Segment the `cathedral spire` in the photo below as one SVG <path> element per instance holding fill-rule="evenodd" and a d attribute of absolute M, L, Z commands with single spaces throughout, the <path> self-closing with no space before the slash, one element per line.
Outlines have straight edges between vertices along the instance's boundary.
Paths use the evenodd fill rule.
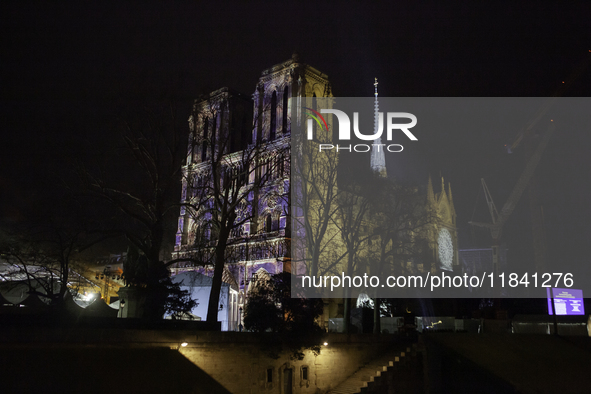
<path fill-rule="evenodd" d="M 456 211 L 455 212 L 455 207 L 453 201 L 452 191 L 451 186 L 451 182 L 448 182 L 448 194 L 449 204 L 452 215 L 453 220 L 455 221 Z"/>
<path fill-rule="evenodd" d="M 370 162 L 372 170 L 377 173 L 381 177 L 387 178 L 387 175 L 385 161 L 384 146 L 381 142 L 381 137 L 379 137 L 374 140 L 371 153 L 371 162 Z M 378 83 L 377 78 L 375 78 L 374 87 L 374 134 L 377 134 L 379 129 L 379 114 L 378 91 Z"/>
<path fill-rule="evenodd" d="M 453 202 L 451 187 L 451 182 L 448 182 L 448 198 L 450 202 Z"/>
<path fill-rule="evenodd" d="M 427 197 L 429 202 L 434 202 L 435 198 L 434 199 L 434 195 L 432 181 L 430 173 L 429 175 L 427 189 Z"/>

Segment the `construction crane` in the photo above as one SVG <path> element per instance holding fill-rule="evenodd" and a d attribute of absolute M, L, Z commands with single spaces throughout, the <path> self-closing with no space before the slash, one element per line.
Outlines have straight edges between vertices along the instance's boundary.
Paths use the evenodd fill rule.
<path fill-rule="evenodd" d="M 468 222 L 472 225 L 488 228 L 493 239 L 492 253 L 493 261 L 493 272 L 498 276 L 499 260 L 500 242 L 503 227 L 510 216 L 527 186 L 540 160 L 542 154 L 547 145 L 549 140 L 555 129 L 554 121 L 550 121 L 548 127 L 536 149 L 530 158 L 508 199 L 499 214 L 484 179 L 481 179 L 485 195 L 493 223 L 472 222 Z M 539 119 L 534 119 L 533 124 L 537 123 Z"/>
<path fill-rule="evenodd" d="M 498 275 L 500 253 L 500 243 L 503 226 L 513 211 L 525 189 L 530 183 L 530 211 L 532 219 L 532 223 L 536 269 L 541 273 L 545 268 L 545 248 L 543 222 L 540 213 L 537 209 L 537 195 L 532 184 L 534 172 L 540 160 L 542 154 L 555 128 L 554 122 L 550 121 L 547 130 L 535 150 L 526 152 L 527 165 L 507 201 L 499 214 L 484 179 L 481 180 L 492 223 L 470 222 L 470 224 L 481 227 L 489 228 L 493 241 L 492 251 L 494 274 Z M 584 72 L 591 63 L 591 49 L 585 59 L 578 64 L 567 80 L 563 81 L 560 87 L 551 98 L 544 103 L 534 115 L 529 123 L 517 134 L 512 144 L 504 146 L 508 153 L 512 153 L 525 139 L 531 140 L 534 128 L 540 121 L 551 107 Z"/>
<path fill-rule="evenodd" d="M 535 266 L 537 272 L 545 272 L 547 255 L 546 238 L 544 220 L 543 206 L 539 203 L 537 187 L 537 176 L 534 174 L 530 180 L 528 190 L 529 207 L 532 229 L 533 253 Z M 577 64 L 568 79 L 562 82 L 552 98 L 545 103 L 538 111 L 534 118 L 539 120 L 555 102 L 559 97 L 563 96 L 568 89 L 586 70 L 591 63 L 591 52 L 590 50 L 585 59 Z M 524 145 L 525 160 L 528 161 L 532 154 L 533 149 L 534 134 L 531 127 L 523 130 L 518 134 L 509 148 L 507 149 L 509 153 L 516 150 L 521 144 Z"/>

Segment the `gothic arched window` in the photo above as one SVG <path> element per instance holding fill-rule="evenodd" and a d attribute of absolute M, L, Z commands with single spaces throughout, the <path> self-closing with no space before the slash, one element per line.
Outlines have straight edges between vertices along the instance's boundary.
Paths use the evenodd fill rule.
<path fill-rule="evenodd" d="M 270 131 L 269 140 L 272 141 L 275 139 L 276 135 L 276 131 L 277 103 L 277 93 L 275 90 L 272 95 L 271 102 L 271 106 L 270 127 Z"/>
<path fill-rule="evenodd" d="M 201 160 L 202 162 L 206 160 L 207 158 L 207 143 L 208 135 L 209 119 L 205 117 L 203 124 L 203 130 L 202 145 Z"/>
<path fill-rule="evenodd" d="M 277 172 L 276 170 L 277 175 L 281 178 L 283 178 L 284 174 L 284 159 L 283 155 L 278 155 L 277 160 Z"/>
<path fill-rule="evenodd" d="M 217 135 L 216 137 L 217 127 L 217 113 L 214 113 L 212 118 L 211 121 L 211 126 L 210 130 L 209 137 L 211 141 L 211 155 L 213 158 L 214 154 L 214 149 L 216 149 L 216 141 Z"/>
<path fill-rule="evenodd" d="M 286 85 L 284 89 L 282 107 L 283 107 L 282 128 L 282 132 L 283 134 L 287 133 L 287 126 L 288 106 L 288 85 Z"/>

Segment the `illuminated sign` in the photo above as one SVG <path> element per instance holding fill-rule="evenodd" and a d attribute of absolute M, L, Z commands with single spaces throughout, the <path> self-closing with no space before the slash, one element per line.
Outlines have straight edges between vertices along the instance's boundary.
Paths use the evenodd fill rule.
<path fill-rule="evenodd" d="M 552 315 L 552 298 L 554 301 L 554 307 L 557 316 L 562 315 L 584 315 L 583 291 L 578 289 L 572 289 L 552 288 L 552 296 L 550 296 L 550 289 L 547 289 L 548 301 L 548 310 L 550 315 Z"/>

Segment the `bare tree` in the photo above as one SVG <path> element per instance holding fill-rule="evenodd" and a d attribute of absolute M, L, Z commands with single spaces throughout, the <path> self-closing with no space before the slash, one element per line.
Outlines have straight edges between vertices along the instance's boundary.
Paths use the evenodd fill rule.
<path fill-rule="evenodd" d="M 253 143 L 252 138 L 248 138 L 240 144 L 235 141 L 236 135 L 253 135 L 245 130 L 232 130 L 228 124 L 229 111 L 224 100 L 210 99 L 205 105 L 206 109 L 194 120 L 201 131 L 194 135 L 193 146 L 201 147 L 201 152 L 193 153 L 189 150 L 190 157 L 201 153 L 201 162 L 194 166 L 186 166 L 184 174 L 186 188 L 183 192 L 183 211 L 190 219 L 185 225 L 191 226 L 186 243 L 191 252 L 184 256 L 189 256 L 200 265 L 213 267 L 213 275 L 207 315 L 207 322 L 216 322 L 224 267 L 228 264 L 247 259 L 246 253 L 256 254 L 264 252 L 280 255 L 286 254 L 287 245 L 280 245 L 277 250 L 269 250 L 271 246 L 262 235 L 249 245 L 247 240 L 268 227 L 276 226 L 275 222 L 259 223 L 262 200 L 284 206 L 288 187 L 284 183 L 289 173 L 288 161 L 289 149 L 273 142 L 259 141 Z M 245 235 L 245 228 L 248 224 L 248 239 Z M 188 259 L 180 256 L 175 262 Z"/>
<path fill-rule="evenodd" d="M 399 182 L 394 182 L 378 178 L 373 181 L 375 184 L 370 216 L 373 224 L 369 240 L 370 244 L 365 255 L 368 271 L 373 275 L 381 277 L 418 274 L 431 270 L 431 266 L 434 262 L 432 253 L 434 234 L 434 228 L 438 227 L 439 219 L 436 211 L 423 196 L 419 195 L 417 187 Z M 374 298 L 374 332 L 380 333 L 380 308 L 381 300 L 376 294 Z"/>
<path fill-rule="evenodd" d="M 382 197 L 374 201 L 372 212 L 375 216 L 373 233 L 372 238 L 378 241 L 373 251 L 378 254 L 369 270 L 378 274 L 404 275 L 431 270 L 430 264 L 434 263 L 430 244 L 434 238 L 432 234 L 439 222 L 436 210 L 431 206 L 424 196 L 419 195 L 417 187 L 399 182 L 384 182 L 381 191 Z"/>
<path fill-rule="evenodd" d="M 123 235 L 133 251 L 137 251 L 137 256 L 124 265 L 124 274 L 127 286 L 146 289 L 150 292 L 161 294 L 163 285 L 174 291 L 164 279 L 168 276 L 163 249 L 167 235 L 172 239 L 175 210 L 179 207 L 178 200 L 183 161 L 186 153 L 186 133 L 176 117 L 176 109 L 175 104 L 169 103 L 165 105 L 153 105 L 131 114 L 116 124 L 120 142 L 116 147 L 105 153 L 103 163 L 92 166 L 80 164 L 77 169 L 83 188 L 83 200 L 85 204 L 95 204 L 102 214 L 103 234 L 114 236 Z M 158 297 L 161 301 L 166 298 Z"/>
<path fill-rule="evenodd" d="M 4 281 L 17 285 L 24 283 L 28 290 L 28 294 L 35 295 L 57 309 L 62 308 L 69 288 L 78 293 L 80 285 L 93 285 L 82 276 L 85 267 L 81 262 L 82 252 L 96 241 L 96 237 L 89 237 L 86 231 L 67 228 L 60 228 L 50 224 L 45 226 L 37 225 L 33 230 L 21 231 L 16 234 L 3 234 L 0 246 L 0 259 L 3 265 L 3 269 L 0 275 Z"/>
<path fill-rule="evenodd" d="M 360 272 L 366 272 L 361 263 L 363 255 L 367 255 L 367 242 L 370 236 L 369 229 L 371 217 L 369 217 L 371 200 L 368 194 L 368 190 L 372 191 L 371 188 L 363 188 L 359 184 L 351 183 L 339 194 L 338 202 L 338 212 L 335 224 L 341 236 L 344 247 L 341 252 L 346 260 L 345 269 L 346 275 L 354 275 Z M 345 332 L 350 332 L 351 328 L 351 289 L 348 287 L 344 287 L 344 318 L 345 324 L 344 328 Z"/>
<path fill-rule="evenodd" d="M 296 135 L 294 141 L 294 150 L 292 160 L 292 201 L 295 213 L 294 221 L 296 246 L 294 245 L 295 259 L 305 263 L 307 274 L 311 276 L 321 275 L 333 271 L 339 264 L 345 253 L 339 248 L 335 248 L 335 242 L 340 244 L 340 235 L 336 226 L 339 209 L 338 201 L 341 191 L 338 186 L 337 179 L 339 167 L 339 156 L 337 152 L 332 151 L 320 151 L 319 147 L 321 143 L 331 143 L 331 134 L 327 129 L 326 133 L 317 133 L 315 141 L 305 141 L 302 135 Z"/>
<path fill-rule="evenodd" d="M 118 124 L 122 144 L 111 151 L 108 160 L 114 162 L 118 167 L 110 166 L 112 173 L 107 174 L 104 168 L 98 174 L 83 167 L 81 177 L 88 192 L 107 203 L 125 218 L 114 228 L 125 235 L 127 239 L 147 257 L 149 263 L 159 262 L 167 222 L 165 217 L 172 213 L 172 208 L 177 206 L 174 197 L 179 187 L 182 163 L 184 159 L 184 133 L 178 123 L 174 106 L 170 103 L 167 108 L 148 109 L 136 114 L 133 118 L 123 120 Z"/>

